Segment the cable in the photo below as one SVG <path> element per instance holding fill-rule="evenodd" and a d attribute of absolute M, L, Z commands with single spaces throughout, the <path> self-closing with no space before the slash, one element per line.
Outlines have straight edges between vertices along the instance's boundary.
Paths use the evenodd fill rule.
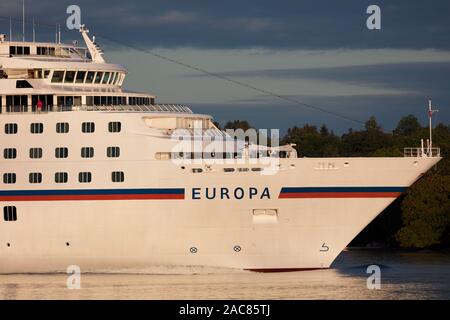
<path fill-rule="evenodd" d="M 205 69 L 185 63 L 175 59 L 164 56 L 153 51 L 136 46 L 125 42 L 120 40 L 113 39 L 104 35 L 96 33 L 97 36 L 106 40 L 112 42 L 119 44 L 122 46 L 130 48 L 148 54 L 184 67 L 210 76 L 215 77 L 258 92 L 262 93 L 296 104 L 315 110 L 349 121 L 360 124 L 364 125 L 365 122 L 355 119 L 349 117 L 311 104 L 305 103 L 297 99 L 281 95 L 269 90 L 256 87 L 250 84 L 225 76 L 218 73 L 211 72 Z"/>
<path fill-rule="evenodd" d="M 358 120 L 336 112 L 331 111 L 321 107 L 306 103 L 294 98 L 278 94 L 270 90 L 260 88 L 244 82 L 217 73 L 211 72 L 205 69 L 195 66 L 186 63 L 157 53 L 153 51 L 128 43 L 124 41 L 111 38 L 102 34 L 96 33 L 97 36 L 106 40 L 137 51 L 142 52 L 161 59 L 178 65 L 204 74 L 213 77 L 232 83 L 239 86 L 243 87 L 289 102 L 314 110 L 361 125 L 365 125 L 365 122 Z M 35 25 L 44 25 L 50 27 L 54 27 L 54 25 L 46 23 L 35 23 Z M 9 17 L 0 17 L 1 20 L 10 20 Z M 18 19 L 11 19 L 13 21 L 22 21 Z M 30 23 L 27 20 L 26 23 Z"/>

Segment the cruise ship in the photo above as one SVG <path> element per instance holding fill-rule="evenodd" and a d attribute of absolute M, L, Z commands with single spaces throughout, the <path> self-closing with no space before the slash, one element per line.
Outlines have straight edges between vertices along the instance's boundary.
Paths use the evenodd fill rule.
<path fill-rule="evenodd" d="M 439 149 L 430 146 L 405 149 L 405 157 L 373 158 L 314 158 L 298 157 L 293 145 L 267 146 L 249 143 L 217 128 L 210 115 L 196 114 L 187 106 L 157 103 L 155 95 L 127 91 L 122 87 L 128 72 L 123 66 L 106 62 L 103 52 L 85 27 L 79 29 L 86 45 L 12 41 L 5 35 L 0 35 L 0 209 L 0 273 L 32 273 L 65 272 L 69 266 L 79 266 L 82 272 L 145 268 L 151 266 L 201 266 L 261 271 L 284 271 L 328 268 L 348 243 L 391 203 L 441 159 Z"/>

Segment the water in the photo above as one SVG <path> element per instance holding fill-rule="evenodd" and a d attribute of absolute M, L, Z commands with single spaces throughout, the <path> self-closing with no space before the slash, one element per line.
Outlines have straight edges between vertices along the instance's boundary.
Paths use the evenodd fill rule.
<path fill-rule="evenodd" d="M 450 299 L 450 254 L 427 252 L 420 253 L 371 250 L 350 250 L 342 253 L 335 262 L 332 269 L 324 270 L 266 274 L 235 270 L 194 267 L 154 267 L 146 270 L 120 271 L 98 274 L 83 274 L 81 278 L 81 290 L 68 290 L 66 284 L 67 274 L 25 275 L 0 275 L 0 299 Z M 367 290 L 367 265 L 378 264 L 381 269 L 381 290 Z"/>

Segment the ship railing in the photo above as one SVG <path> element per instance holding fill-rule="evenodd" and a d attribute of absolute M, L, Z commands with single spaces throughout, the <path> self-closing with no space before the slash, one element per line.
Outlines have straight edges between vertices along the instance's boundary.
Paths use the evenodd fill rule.
<path fill-rule="evenodd" d="M 5 114 L 30 113 L 41 114 L 45 114 L 51 112 L 81 111 L 87 111 L 126 112 L 143 112 L 166 113 L 193 113 L 189 107 L 183 105 L 171 104 L 157 104 L 153 105 L 96 105 L 62 106 L 45 106 L 40 110 L 35 106 L 30 105 L 14 106 L 8 106 L 3 108 Z"/>
<path fill-rule="evenodd" d="M 432 147 L 434 148 L 404 148 L 404 157 L 440 157 L 440 148 L 436 148 Z"/>

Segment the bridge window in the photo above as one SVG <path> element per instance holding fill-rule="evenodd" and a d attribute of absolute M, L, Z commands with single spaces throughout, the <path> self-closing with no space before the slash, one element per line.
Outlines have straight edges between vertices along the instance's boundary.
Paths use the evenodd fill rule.
<path fill-rule="evenodd" d="M 3 178 L 3 182 L 6 184 L 15 184 L 16 182 L 16 174 L 14 173 L 4 173 Z"/>
<path fill-rule="evenodd" d="M 66 71 L 65 76 L 65 81 L 63 82 L 68 83 L 73 83 L 75 78 L 75 71 Z"/>
<path fill-rule="evenodd" d="M 4 149 L 4 158 L 7 159 L 15 159 L 17 156 L 17 150 L 14 148 L 8 148 Z"/>
<path fill-rule="evenodd" d="M 95 84 L 100 84 L 103 76 L 103 72 L 97 72 L 95 78 Z"/>
<path fill-rule="evenodd" d="M 56 172 L 55 175 L 55 183 L 67 183 L 68 181 L 68 173 L 66 172 Z"/>
<path fill-rule="evenodd" d="M 91 122 L 83 122 L 82 125 L 82 132 L 85 133 L 91 133 L 95 132 L 95 123 Z"/>
<path fill-rule="evenodd" d="M 67 158 L 68 156 L 68 148 L 66 147 L 59 147 L 55 149 L 55 157 L 58 158 Z"/>
<path fill-rule="evenodd" d="M 90 183 L 92 180 L 92 176 L 91 172 L 80 172 L 79 175 L 79 182 L 82 183 Z"/>
<path fill-rule="evenodd" d="M 107 150 L 107 157 L 114 158 L 120 157 L 120 148 L 118 147 L 108 147 Z"/>
<path fill-rule="evenodd" d="M 115 72 L 111 74 L 110 80 L 108 84 L 112 84 L 114 81 L 117 74 L 116 72 Z"/>
<path fill-rule="evenodd" d="M 78 71 L 76 77 L 76 81 L 74 82 L 79 83 L 83 83 L 86 75 L 86 71 Z"/>
<path fill-rule="evenodd" d="M 92 147 L 83 147 L 81 150 L 81 157 L 84 158 L 93 158 L 94 156 L 94 148 Z"/>
<path fill-rule="evenodd" d="M 123 182 L 124 182 L 124 172 L 120 171 L 116 171 L 112 172 L 112 182 L 118 183 Z"/>
<path fill-rule="evenodd" d="M 110 72 L 105 72 L 105 74 L 103 78 L 102 84 L 107 84 L 109 80 L 110 74 Z"/>
<path fill-rule="evenodd" d="M 5 134 L 17 134 L 18 130 L 18 125 L 15 123 L 8 123 L 6 124 L 5 125 Z"/>
<path fill-rule="evenodd" d="M 4 221 L 17 221 L 17 208 L 14 206 L 4 206 L 3 210 L 4 216 Z"/>
<path fill-rule="evenodd" d="M 51 82 L 54 83 L 61 83 L 63 81 L 64 75 L 64 71 L 55 71 L 54 70 L 53 75 Z"/>
<path fill-rule="evenodd" d="M 29 151 L 29 156 L 31 159 L 35 159 L 42 158 L 43 153 L 42 148 L 30 148 Z"/>
<path fill-rule="evenodd" d="M 87 84 L 91 84 L 94 80 L 95 76 L 95 72 L 91 71 L 89 73 L 88 71 L 85 82 Z"/>
<path fill-rule="evenodd" d="M 121 122 L 109 122 L 108 127 L 109 132 L 114 133 L 122 132 L 121 131 Z"/>
<path fill-rule="evenodd" d="M 30 173 L 29 176 L 29 182 L 32 184 L 38 184 L 42 183 L 42 173 L 36 172 L 34 173 Z"/>

